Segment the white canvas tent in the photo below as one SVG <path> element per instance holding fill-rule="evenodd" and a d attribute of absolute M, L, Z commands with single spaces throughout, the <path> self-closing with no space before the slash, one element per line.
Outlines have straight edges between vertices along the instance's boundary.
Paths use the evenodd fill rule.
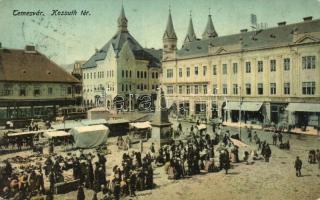
<path fill-rule="evenodd" d="M 102 125 L 95 125 L 93 126 L 89 126 L 75 127 L 71 129 L 70 129 L 69 133 L 73 136 L 75 144 L 75 147 L 82 148 L 93 148 L 105 143 L 106 143 L 108 136 L 109 132 L 110 132 L 108 128 L 106 126 Z"/>
<path fill-rule="evenodd" d="M 137 129 L 145 129 L 152 128 L 150 122 L 148 121 L 144 122 L 142 122 L 130 123 L 130 126 Z"/>
<path fill-rule="evenodd" d="M 44 137 L 51 139 L 51 138 L 64 137 L 70 136 L 70 133 L 63 131 L 48 131 L 44 133 Z"/>

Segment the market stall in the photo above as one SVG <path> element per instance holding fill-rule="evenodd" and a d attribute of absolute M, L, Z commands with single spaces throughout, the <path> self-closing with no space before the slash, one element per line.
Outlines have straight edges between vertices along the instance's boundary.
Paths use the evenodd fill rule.
<path fill-rule="evenodd" d="M 74 142 L 75 147 L 82 148 L 94 148 L 106 143 L 109 133 L 109 128 L 103 125 L 96 125 L 92 126 L 85 126 L 77 127 L 70 129 L 69 133 L 73 136 Z"/>

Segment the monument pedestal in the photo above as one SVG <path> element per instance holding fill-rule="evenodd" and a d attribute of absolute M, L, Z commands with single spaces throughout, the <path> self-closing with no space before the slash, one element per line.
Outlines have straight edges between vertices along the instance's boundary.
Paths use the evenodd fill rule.
<path fill-rule="evenodd" d="M 155 145 L 160 147 L 164 145 L 169 143 L 171 140 L 170 134 L 172 123 L 168 122 L 170 123 L 166 123 L 156 124 L 151 123 L 152 128 L 151 139 L 152 142 L 156 144 Z"/>

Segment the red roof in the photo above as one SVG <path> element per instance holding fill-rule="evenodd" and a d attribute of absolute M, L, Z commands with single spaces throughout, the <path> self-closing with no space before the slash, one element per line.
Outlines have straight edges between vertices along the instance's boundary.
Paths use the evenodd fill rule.
<path fill-rule="evenodd" d="M 71 83 L 78 83 L 79 81 L 70 74 L 60 67 L 55 63 L 42 54 L 37 51 L 31 52 L 27 52 L 23 49 L 0 49 L 0 81 L 8 81 L 31 82 L 48 82 Z"/>

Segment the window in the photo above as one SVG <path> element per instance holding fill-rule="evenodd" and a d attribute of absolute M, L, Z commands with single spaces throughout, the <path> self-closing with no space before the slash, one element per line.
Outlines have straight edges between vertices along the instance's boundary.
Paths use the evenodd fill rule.
<path fill-rule="evenodd" d="M 125 87 L 125 91 L 128 91 L 128 85 L 126 83 Z"/>
<path fill-rule="evenodd" d="M 213 65 L 212 67 L 213 75 L 217 75 L 217 69 L 216 65 Z"/>
<path fill-rule="evenodd" d="M 180 85 L 178 89 L 179 89 L 179 94 L 182 94 L 183 92 L 183 86 Z"/>
<path fill-rule="evenodd" d="M 67 88 L 67 93 L 68 95 L 72 94 L 72 88 L 70 87 Z"/>
<path fill-rule="evenodd" d="M 128 70 L 126 70 L 126 79 L 128 76 Z"/>
<path fill-rule="evenodd" d="M 196 85 L 194 87 L 194 94 L 198 94 L 199 92 L 199 87 L 200 86 Z"/>
<path fill-rule="evenodd" d="M 186 73 L 188 78 L 189 76 L 190 78 L 190 68 L 188 67 Z"/>
<path fill-rule="evenodd" d="M 49 96 L 51 96 L 53 93 L 53 88 L 52 87 L 48 87 L 47 91 Z"/>
<path fill-rule="evenodd" d="M 34 96 L 40 96 L 41 94 L 41 92 L 40 87 L 37 86 L 35 87 L 33 92 Z M 64 89 L 65 90 L 65 87 L 63 87 Z M 65 91 L 64 92 L 65 95 Z"/>
<path fill-rule="evenodd" d="M 302 94 L 305 95 L 314 95 L 315 93 L 315 82 L 302 82 Z"/>
<path fill-rule="evenodd" d="M 218 89 L 216 84 L 214 84 L 213 87 L 213 94 L 217 94 L 217 91 Z"/>
<path fill-rule="evenodd" d="M 156 73 L 155 76 L 156 74 L 156 79 L 158 79 L 158 72 L 156 72 Z"/>
<path fill-rule="evenodd" d="M 285 58 L 284 61 L 284 70 L 286 71 L 290 70 L 290 58 Z"/>
<path fill-rule="evenodd" d="M 167 94 L 173 94 L 173 86 L 167 86 Z"/>
<path fill-rule="evenodd" d="M 258 88 L 257 86 L 258 90 L 258 95 L 263 95 L 263 83 L 258 83 Z"/>
<path fill-rule="evenodd" d="M 179 73 L 179 77 L 182 77 L 182 68 L 177 69 L 179 70 L 178 75 Z"/>
<path fill-rule="evenodd" d="M 147 72 L 145 70 L 144 74 L 144 78 L 147 78 Z"/>
<path fill-rule="evenodd" d="M 275 93 L 276 95 L 276 83 L 270 83 L 270 94 L 274 95 Z"/>
<path fill-rule="evenodd" d="M 92 79 L 92 73 L 90 73 L 90 79 Z"/>
<path fill-rule="evenodd" d="M 25 87 L 21 87 L 19 92 L 19 96 L 26 96 L 26 88 Z"/>
<path fill-rule="evenodd" d="M 227 90 L 227 84 L 223 84 L 223 94 L 227 94 L 228 93 Z"/>
<path fill-rule="evenodd" d="M 263 61 L 258 61 L 258 72 L 263 72 Z"/>
<path fill-rule="evenodd" d="M 285 95 L 289 95 L 290 93 L 290 83 L 284 83 L 284 93 Z"/>
<path fill-rule="evenodd" d="M 137 73 L 137 78 L 139 78 L 140 74 L 138 70 Z"/>
<path fill-rule="evenodd" d="M 129 76 L 131 79 L 132 75 L 132 71 L 130 70 Z"/>
<path fill-rule="evenodd" d="M 246 62 L 246 73 L 251 73 L 251 63 L 250 62 Z"/>
<path fill-rule="evenodd" d="M 251 95 L 251 85 L 252 84 L 248 83 L 246 85 L 246 93 L 247 95 Z"/>
<path fill-rule="evenodd" d="M 207 85 L 203 85 L 203 93 L 206 94 L 208 93 L 208 89 Z"/>
<path fill-rule="evenodd" d="M 206 76 L 207 68 L 207 66 L 203 66 L 203 76 Z"/>
<path fill-rule="evenodd" d="M 186 93 L 189 94 L 191 93 L 190 86 L 186 86 Z"/>
<path fill-rule="evenodd" d="M 233 84 L 233 94 L 236 95 L 238 94 L 238 85 L 237 84 Z"/>
<path fill-rule="evenodd" d="M 194 73 L 197 77 L 198 73 L 198 67 L 196 65 L 194 69 Z"/>
<path fill-rule="evenodd" d="M 167 78 L 172 78 L 173 76 L 173 69 L 167 69 Z"/>
<path fill-rule="evenodd" d="M 270 60 L 270 68 L 271 72 L 276 71 L 276 60 Z"/>
<path fill-rule="evenodd" d="M 124 91 L 124 84 L 122 84 L 122 91 Z"/>
<path fill-rule="evenodd" d="M 315 69 L 316 57 L 314 56 L 305 56 L 303 57 L 302 58 L 302 68 L 305 69 Z"/>
<path fill-rule="evenodd" d="M 155 75 L 153 71 L 152 74 L 152 79 L 154 79 Z"/>
<path fill-rule="evenodd" d="M 223 74 L 227 74 L 227 64 L 223 64 L 222 66 L 223 70 Z"/>
<path fill-rule="evenodd" d="M 122 78 L 124 78 L 124 70 L 122 70 Z"/>
<path fill-rule="evenodd" d="M 237 74 L 238 70 L 238 64 L 237 63 L 233 63 L 233 73 L 236 74 Z"/>
<path fill-rule="evenodd" d="M 144 87 L 145 91 L 147 89 L 147 85 L 145 83 Z"/>
<path fill-rule="evenodd" d="M 96 79 L 96 72 L 94 72 L 94 79 Z"/>

